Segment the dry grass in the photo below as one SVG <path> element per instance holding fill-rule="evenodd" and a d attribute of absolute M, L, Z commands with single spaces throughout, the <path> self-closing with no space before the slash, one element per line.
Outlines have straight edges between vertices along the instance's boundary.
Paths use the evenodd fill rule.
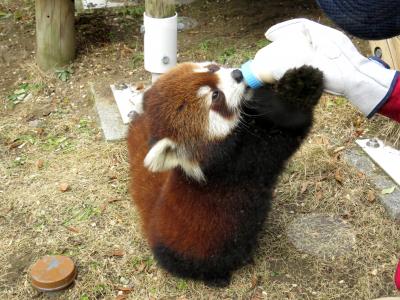
<path fill-rule="evenodd" d="M 371 123 L 371 132 L 376 134 L 378 136 L 392 145 L 398 149 L 400 145 L 400 124 L 399 124 L 395 122 L 388 122 L 387 118 L 381 116 L 376 118 Z"/>
<path fill-rule="evenodd" d="M 129 75 L 132 69 L 131 58 L 123 55 L 121 43 L 114 43 L 84 49 L 74 65 L 75 72 L 67 84 L 52 76 L 40 74 L 35 68 L 31 57 L 22 61 L 18 76 L 2 95 L 0 118 L 0 299 L 47 299 L 31 287 L 27 273 L 30 265 L 41 256 L 48 254 L 62 254 L 71 256 L 78 266 L 79 274 L 75 286 L 64 292 L 56 295 L 56 299 L 116 299 L 118 291 L 127 290 L 129 299 L 370 299 L 380 296 L 400 295 L 394 290 L 392 277 L 400 248 L 400 226 L 389 219 L 381 205 L 376 201 L 369 202 L 367 195 L 371 190 L 376 193 L 366 177 L 344 163 L 337 149 L 353 147 L 356 135 L 383 130 L 397 130 L 393 123 L 382 119 L 368 122 L 342 99 L 325 95 L 316 112 L 316 122 L 312 133 L 299 151 L 290 162 L 277 187 L 274 206 L 267 223 L 254 264 L 235 272 L 232 284 L 227 289 L 210 289 L 199 283 L 175 278 L 159 269 L 141 236 L 139 220 L 128 194 L 128 166 L 125 142 L 109 143 L 102 140 L 92 102 L 87 92 L 88 80 L 110 83 L 116 77 L 127 81 L 138 80 L 144 73 Z M 287 237 L 286 230 L 297 217 L 312 213 L 322 213 L 340 217 L 345 220 L 356 237 L 356 247 L 343 257 L 321 257 L 298 251 Z M 221 44 L 208 44 L 216 52 L 235 63 L 254 52 L 263 29 L 259 27 L 259 32 L 249 35 L 235 36 Z M 181 49 L 184 59 L 200 59 L 208 55 L 205 47 L 199 50 L 199 41 L 216 39 L 216 34 L 211 32 L 191 40 L 192 32 L 180 37 L 187 43 Z M 11 110 L 5 97 L 15 89 L 21 81 L 41 84 L 42 88 L 32 91 L 33 97 Z M 241 50 L 232 54 L 224 48 L 227 42 Z M 227 30 L 226 23 L 214 23 L 216 32 Z M 217 14 L 227 10 L 225 2 L 215 7 Z M 62 183 L 68 184 L 69 190 L 63 193 L 58 186 Z M 232 27 L 240 27 L 243 20 L 234 20 Z M 199 20 L 207 17 L 201 14 L 195 17 Z M 244 49 L 245 44 L 254 46 Z"/>

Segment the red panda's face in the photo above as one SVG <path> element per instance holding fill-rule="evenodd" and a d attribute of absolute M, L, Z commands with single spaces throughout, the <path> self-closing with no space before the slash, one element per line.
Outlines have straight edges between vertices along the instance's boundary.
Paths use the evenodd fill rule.
<path fill-rule="evenodd" d="M 147 116 L 152 137 L 158 144 L 159 149 L 154 146 L 152 150 L 169 148 L 176 149 L 180 160 L 183 156 L 189 164 L 195 163 L 200 154 L 197 146 L 224 139 L 228 136 L 239 123 L 240 113 L 240 106 L 245 97 L 247 89 L 240 71 L 220 67 L 213 63 L 185 63 L 179 65 L 160 77 L 157 82 L 144 94 L 144 110 Z M 153 171 L 160 168 L 153 167 Z"/>

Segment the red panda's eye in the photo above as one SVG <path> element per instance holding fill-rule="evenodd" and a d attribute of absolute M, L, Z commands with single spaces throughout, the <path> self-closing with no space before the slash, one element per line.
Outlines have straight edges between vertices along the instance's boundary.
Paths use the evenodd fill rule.
<path fill-rule="evenodd" d="M 218 90 L 214 90 L 216 91 L 213 91 L 212 96 L 212 101 L 214 101 L 218 99 L 220 95 L 220 92 Z"/>

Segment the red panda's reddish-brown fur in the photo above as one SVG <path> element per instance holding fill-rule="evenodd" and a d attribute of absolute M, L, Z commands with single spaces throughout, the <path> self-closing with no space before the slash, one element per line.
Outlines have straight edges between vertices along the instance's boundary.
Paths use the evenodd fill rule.
<path fill-rule="evenodd" d="M 143 163 L 145 157 L 149 150 L 149 137 L 155 138 L 168 137 L 179 143 L 196 143 L 205 139 L 204 126 L 204 114 L 198 113 L 203 110 L 203 105 L 196 96 L 197 90 L 204 85 L 216 88 L 218 81 L 215 74 L 209 73 L 193 73 L 194 64 L 183 64 L 166 75 L 160 78 L 155 87 L 147 91 L 145 107 L 146 114 L 139 117 L 131 128 L 128 139 L 129 146 L 135 153 L 131 156 L 132 174 L 132 195 L 143 219 L 143 227 L 150 245 L 154 246 L 157 240 L 156 233 L 168 240 L 174 241 L 174 245 L 169 245 L 174 251 L 189 252 L 199 258 L 204 258 L 212 254 L 212 250 L 218 248 L 222 240 L 218 238 L 209 238 L 214 236 L 218 237 L 230 231 L 233 227 L 234 220 L 222 218 L 223 212 L 208 210 L 198 206 L 198 198 L 203 202 L 209 201 L 211 206 L 216 195 L 212 195 L 211 199 L 207 199 L 209 196 L 179 180 L 179 175 L 169 174 L 164 172 L 154 173 L 147 170 Z M 153 209 L 153 204 L 160 195 L 160 189 L 164 189 L 165 196 L 164 201 L 170 205 L 165 205 L 166 209 L 158 211 Z M 177 224 L 177 220 L 169 217 L 176 214 L 183 215 L 191 224 Z M 150 232 L 147 228 L 152 219 L 162 220 L 157 227 Z M 220 224 L 210 223 L 210 213 L 214 213 L 217 217 L 211 219 Z M 146 116 L 158 121 L 150 125 Z M 183 238 L 180 231 L 183 226 L 187 232 Z M 174 214 L 168 211 L 168 207 L 175 208 Z M 180 195 L 191 195 L 182 201 Z M 194 155 L 197 159 L 202 153 L 198 152 Z M 185 105 L 184 109 L 179 107 Z"/>
<path fill-rule="evenodd" d="M 159 264 L 177 276 L 188 277 L 219 285 L 228 283 L 232 271 L 249 261 L 268 210 L 273 186 L 287 159 L 294 153 L 307 133 L 312 121 L 312 110 L 322 93 L 322 77 L 319 71 L 309 68 L 302 68 L 286 75 L 280 82 L 276 93 L 263 89 L 256 92 L 254 104 L 250 109 L 243 107 L 244 113 L 241 118 L 245 125 L 244 129 L 239 125 L 224 137 L 211 138 L 206 131 L 209 111 L 221 109 L 230 113 L 220 113 L 226 119 L 234 112 L 220 107 L 227 104 L 222 100 L 208 107 L 198 94 L 199 89 L 205 86 L 213 90 L 218 89 L 221 80 L 213 70 L 209 72 L 194 72 L 196 64 L 182 64 L 160 78 L 144 95 L 144 112 L 131 123 L 128 138 L 131 172 L 131 194 L 142 220 L 143 232 Z M 199 166 L 204 175 L 204 180 L 193 179 L 179 166 L 160 172 L 151 172 L 144 162 L 150 151 L 166 137 L 172 144 L 165 151 L 177 151 L 178 155 L 184 155 L 187 165 Z M 263 116 L 257 119 L 251 115 Z M 282 113 L 282 108 L 289 113 Z M 181 150 L 176 150 L 175 145 Z"/>

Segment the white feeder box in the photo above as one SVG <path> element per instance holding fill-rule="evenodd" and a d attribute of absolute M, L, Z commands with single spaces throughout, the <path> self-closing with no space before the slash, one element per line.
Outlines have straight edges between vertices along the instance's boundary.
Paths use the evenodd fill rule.
<path fill-rule="evenodd" d="M 155 80 L 154 75 L 163 74 L 176 65 L 177 61 L 177 14 L 171 17 L 165 18 L 153 18 L 148 16 L 144 12 L 144 65 L 145 69 L 153 74 L 153 81 Z"/>

